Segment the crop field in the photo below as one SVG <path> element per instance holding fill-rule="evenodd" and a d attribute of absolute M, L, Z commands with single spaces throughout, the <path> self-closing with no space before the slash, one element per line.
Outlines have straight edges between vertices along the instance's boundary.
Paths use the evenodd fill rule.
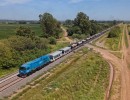
<path fill-rule="evenodd" d="M 20 26 L 26 26 L 31 28 L 33 32 L 34 31 L 36 34 L 36 35 L 40 36 L 42 33 L 42 31 L 40 27 L 40 24 L 0 24 L 0 39 L 3 39 L 8 38 L 8 37 L 16 34 L 16 29 Z"/>
<path fill-rule="evenodd" d="M 109 66 L 105 60 L 98 54 L 88 50 L 87 48 L 84 48 L 80 50 L 60 64 L 58 65 L 53 69 L 48 72 L 50 74 L 45 77 L 42 78 L 38 81 L 28 84 L 29 87 L 25 90 L 23 89 L 22 91 L 12 98 L 12 100 L 80 100 L 103 100 L 105 95 L 105 91 L 106 91 L 109 81 L 108 82 L 109 76 Z"/>

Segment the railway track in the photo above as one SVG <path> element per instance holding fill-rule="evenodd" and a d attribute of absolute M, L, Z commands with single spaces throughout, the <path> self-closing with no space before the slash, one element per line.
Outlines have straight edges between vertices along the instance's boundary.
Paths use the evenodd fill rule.
<path fill-rule="evenodd" d="M 0 78 L 0 83 L 4 80 L 8 79 L 14 76 L 18 75 L 18 71 L 12 74 L 6 75 L 8 76 L 2 76 L 4 77 Z"/>
<path fill-rule="evenodd" d="M 15 76 L 11 78 L 3 81 L 1 82 L 0 83 L 0 92 L 1 92 L 15 84 L 24 79 L 17 76 Z"/>

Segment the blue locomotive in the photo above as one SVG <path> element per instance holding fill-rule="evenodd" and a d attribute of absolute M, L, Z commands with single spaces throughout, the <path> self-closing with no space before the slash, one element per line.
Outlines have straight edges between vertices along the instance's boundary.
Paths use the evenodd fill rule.
<path fill-rule="evenodd" d="M 49 63 L 50 63 L 50 59 L 49 55 L 44 55 L 46 56 L 42 56 L 32 61 L 26 63 L 22 65 L 19 69 L 19 75 L 21 76 L 25 76 L 38 69 L 43 68 L 41 67 Z"/>

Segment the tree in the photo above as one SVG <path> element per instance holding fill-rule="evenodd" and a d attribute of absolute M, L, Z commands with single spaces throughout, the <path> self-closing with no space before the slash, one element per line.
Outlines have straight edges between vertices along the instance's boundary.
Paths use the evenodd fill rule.
<path fill-rule="evenodd" d="M 71 36 L 74 34 L 82 34 L 81 29 L 77 26 L 73 26 L 73 27 L 68 29 L 67 32 L 68 30 L 68 35 Z"/>
<path fill-rule="evenodd" d="M 25 27 L 21 26 L 16 30 L 16 35 L 27 37 L 31 37 L 33 40 L 35 33 L 34 31 L 33 33 L 29 27 Z"/>
<path fill-rule="evenodd" d="M 91 20 L 91 29 L 90 34 L 91 36 L 99 32 L 100 28 L 99 24 L 95 21 L 93 20 Z"/>
<path fill-rule="evenodd" d="M 45 13 L 42 15 L 40 14 L 39 16 L 42 29 L 43 33 L 43 37 L 49 38 L 47 37 L 53 36 L 57 38 L 58 36 L 57 35 L 57 31 L 58 33 L 61 32 L 60 23 L 49 13 Z"/>
<path fill-rule="evenodd" d="M 67 19 L 63 24 L 66 26 L 72 26 L 74 23 L 74 21 L 72 20 Z"/>
<path fill-rule="evenodd" d="M 85 35 L 89 34 L 90 30 L 91 26 L 90 28 L 91 22 L 90 24 L 89 18 L 85 13 L 81 12 L 79 12 L 74 20 L 74 26 L 78 26 L 81 30 L 82 34 L 87 34 Z"/>

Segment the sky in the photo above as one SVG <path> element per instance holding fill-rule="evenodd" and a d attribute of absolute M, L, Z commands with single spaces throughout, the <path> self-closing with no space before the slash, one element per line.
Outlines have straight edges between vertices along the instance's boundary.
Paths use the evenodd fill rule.
<path fill-rule="evenodd" d="M 50 13 L 58 20 L 74 19 L 76 16 L 78 12 L 82 12 L 86 13 L 89 17 L 90 19 L 99 20 L 130 20 L 130 11 L 129 13 L 130 7 L 130 0 L 0 0 L 0 19 L 20 20 L 39 20 L 39 14 L 42 14 L 46 12 Z"/>

